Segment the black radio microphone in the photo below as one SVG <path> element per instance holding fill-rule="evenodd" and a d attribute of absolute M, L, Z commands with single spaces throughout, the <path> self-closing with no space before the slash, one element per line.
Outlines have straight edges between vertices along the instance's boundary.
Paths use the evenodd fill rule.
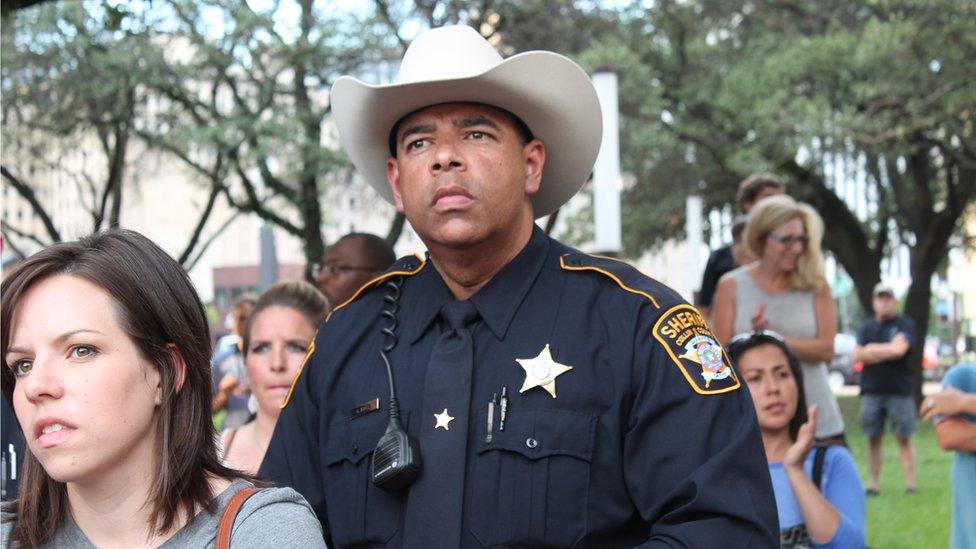
<path fill-rule="evenodd" d="M 389 323 L 380 330 L 386 339 L 380 353 L 385 365 L 390 387 L 389 416 L 389 424 L 385 433 L 379 440 L 373 452 L 372 465 L 372 483 L 382 490 L 394 492 L 402 490 L 414 482 L 419 475 L 422 462 L 418 442 L 404 430 L 399 418 L 399 406 L 395 391 L 394 377 L 388 355 L 397 343 L 396 331 L 398 322 L 397 317 L 400 289 L 403 279 L 400 275 L 386 282 L 390 293 L 383 299 L 389 306 L 380 313 Z"/>

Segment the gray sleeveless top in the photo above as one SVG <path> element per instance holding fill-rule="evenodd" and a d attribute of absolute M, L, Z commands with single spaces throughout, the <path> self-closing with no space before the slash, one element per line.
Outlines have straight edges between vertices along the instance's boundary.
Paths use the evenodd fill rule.
<path fill-rule="evenodd" d="M 801 339 L 811 339 L 817 336 L 817 327 L 813 291 L 788 291 L 777 294 L 768 294 L 758 287 L 744 267 L 740 267 L 728 274 L 735 282 L 735 312 L 733 326 L 734 335 L 751 330 L 751 318 L 759 306 L 765 304 L 765 316 L 773 330 L 788 338 Z M 804 392 L 808 404 L 816 404 L 818 408 L 817 438 L 825 438 L 841 434 L 844 430 L 844 423 L 836 398 L 829 387 L 827 365 L 823 362 L 813 363 L 801 361 L 804 379 Z"/>

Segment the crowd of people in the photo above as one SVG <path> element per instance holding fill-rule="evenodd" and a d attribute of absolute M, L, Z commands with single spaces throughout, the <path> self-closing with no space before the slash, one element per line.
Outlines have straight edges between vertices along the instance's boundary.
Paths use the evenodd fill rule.
<path fill-rule="evenodd" d="M 138 233 L 117 229 L 49 247 L 22 263 L 3 280 L 0 319 L 3 394 L 27 440 L 17 496 L 3 507 L 2 546 L 65 547 L 385 546 L 389 547 L 580 546 L 865 547 L 865 494 L 878 494 L 879 447 L 885 419 L 890 418 L 900 447 L 907 491 L 914 491 L 914 406 L 904 389 L 908 350 L 916 343 L 912 325 L 896 314 L 892 289 L 875 287 L 875 316 L 858 334 L 857 356 L 865 363 L 862 425 L 870 441 L 871 469 L 865 492 L 849 449 L 843 419 L 826 377 L 837 321 L 821 255 L 823 224 L 814 209 L 787 196 L 785 185 L 771 173 L 750 177 L 741 185 L 735 244 L 710 260 L 703 288 L 715 294 L 697 308 L 623 262 L 581 253 L 547 236 L 533 222 L 563 205 L 586 182 L 600 145 L 601 110 L 591 80 L 573 61 L 550 52 L 527 52 L 506 59 L 469 27 L 445 27 L 424 32 L 407 48 L 396 83 L 376 87 L 347 76 L 336 81 L 331 97 L 337 128 L 349 158 L 370 185 L 404 214 L 428 248 L 428 256 L 397 259 L 383 239 L 359 232 L 339 239 L 312 269 L 313 281 L 283 281 L 234 304 L 230 335 L 213 349 L 203 307 L 181 265 Z M 955 451 L 952 547 L 973 547 L 976 500 L 976 369 L 958 368 L 946 375 L 946 390 L 922 402 L 922 418 L 934 417 L 940 445 Z"/>

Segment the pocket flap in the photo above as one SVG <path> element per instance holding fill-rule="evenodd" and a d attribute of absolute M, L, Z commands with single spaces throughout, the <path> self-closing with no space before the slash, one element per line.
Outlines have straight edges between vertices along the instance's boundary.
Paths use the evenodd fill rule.
<path fill-rule="evenodd" d="M 363 458 L 372 453 L 379 440 L 386 431 L 389 424 L 389 416 L 385 413 L 375 413 L 350 420 L 344 420 L 332 426 L 323 454 L 325 465 L 329 466 L 345 460 L 355 464 L 359 463 Z M 401 410 L 401 424 L 407 425 L 408 413 Z"/>
<path fill-rule="evenodd" d="M 487 428 L 487 411 L 482 410 L 478 424 L 480 436 L 476 440 L 478 454 L 492 450 L 505 450 L 519 453 L 530 459 L 536 459 L 558 455 L 572 456 L 590 463 L 592 457 L 597 419 L 595 415 L 572 411 L 547 409 L 535 409 L 533 410 L 509 410 L 503 432 L 499 428 L 499 416 L 497 411 L 493 422 L 491 442 L 486 442 Z"/>

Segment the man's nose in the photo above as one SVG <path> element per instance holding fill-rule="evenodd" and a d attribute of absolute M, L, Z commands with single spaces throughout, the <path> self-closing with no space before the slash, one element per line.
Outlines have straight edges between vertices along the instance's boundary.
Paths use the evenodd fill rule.
<path fill-rule="evenodd" d="M 453 139 L 449 138 L 442 138 L 437 143 L 431 166 L 431 171 L 436 173 L 441 172 L 448 171 L 462 167 L 463 163 L 457 147 Z"/>

